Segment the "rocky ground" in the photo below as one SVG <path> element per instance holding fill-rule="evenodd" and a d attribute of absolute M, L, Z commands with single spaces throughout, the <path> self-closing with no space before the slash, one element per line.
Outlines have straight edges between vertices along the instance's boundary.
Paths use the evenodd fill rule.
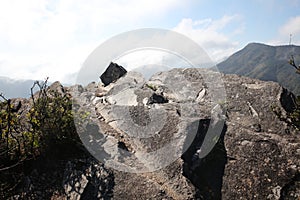
<path fill-rule="evenodd" d="M 92 83 L 84 87 L 76 85 L 64 89 L 75 98 L 76 110 L 89 111 L 88 119 L 77 127 L 83 143 L 94 156 L 103 162 L 99 162 L 85 152 L 78 157 L 73 155 L 68 158 L 54 160 L 55 164 L 43 166 L 36 164 L 30 166 L 23 182 L 11 199 L 33 198 L 38 199 L 50 198 L 55 199 L 296 199 L 300 198 L 300 140 L 299 131 L 278 117 L 273 110 L 278 109 L 284 115 L 293 108 L 293 95 L 274 82 L 265 82 L 235 75 L 220 75 L 204 69 L 172 69 L 171 71 L 158 73 L 149 80 L 144 80 L 141 75 L 135 72 L 129 72 L 111 83 Z M 53 88 L 61 88 L 60 83 L 54 83 Z"/>

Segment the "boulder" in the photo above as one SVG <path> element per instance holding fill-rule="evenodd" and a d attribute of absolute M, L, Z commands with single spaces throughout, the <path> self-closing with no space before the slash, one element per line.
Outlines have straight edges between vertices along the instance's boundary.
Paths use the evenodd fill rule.
<path fill-rule="evenodd" d="M 65 94 L 65 90 L 61 83 L 59 81 L 55 81 L 57 82 L 52 83 L 48 88 L 49 91 L 58 92 L 58 94 Z"/>
<path fill-rule="evenodd" d="M 126 74 L 127 73 L 126 69 L 125 69 L 121 66 L 115 63 L 111 62 L 108 67 L 105 71 L 100 77 L 101 80 L 104 85 L 105 86 L 106 86 L 115 81 Z"/>

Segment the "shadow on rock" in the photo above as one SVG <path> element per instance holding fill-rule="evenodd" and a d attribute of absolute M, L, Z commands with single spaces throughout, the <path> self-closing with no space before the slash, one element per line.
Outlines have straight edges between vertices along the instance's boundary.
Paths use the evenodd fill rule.
<path fill-rule="evenodd" d="M 221 199 L 221 195 L 222 181 L 224 173 L 225 165 L 227 161 L 227 155 L 226 150 L 224 144 L 224 137 L 227 127 L 225 123 L 221 134 L 218 140 L 213 148 L 208 155 L 203 158 L 199 158 L 198 154 L 208 130 L 211 120 L 209 119 L 200 119 L 197 133 L 192 143 L 185 153 L 181 156 L 184 162 L 183 167 L 183 175 L 190 180 L 193 185 L 197 188 L 197 192 L 195 198 L 199 199 Z"/>

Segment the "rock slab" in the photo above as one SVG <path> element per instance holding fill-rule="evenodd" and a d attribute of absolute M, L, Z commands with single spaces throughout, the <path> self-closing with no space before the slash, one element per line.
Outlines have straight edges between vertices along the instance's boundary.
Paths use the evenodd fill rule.
<path fill-rule="evenodd" d="M 107 69 L 106 70 L 100 77 L 101 80 L 104 85 L 105 86 L 106 86 L 115 81 L 127 73 L 126 69 L 125 69 L 121 66 L 115 63 L 111 62 Z"/>

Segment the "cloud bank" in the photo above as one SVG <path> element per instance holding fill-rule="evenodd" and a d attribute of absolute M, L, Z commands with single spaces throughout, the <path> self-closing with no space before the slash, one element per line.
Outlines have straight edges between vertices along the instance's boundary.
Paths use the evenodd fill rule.
<path fill-rule="evenodd" d="M 200 20 L 193 20 L 189 18 L 183 19 L 181 21 L 173 30 L 181 33 L 186 35 L 198 43 L 208 53 L 212 60 L 218 62 L 224 59 L 237 50 L 239 44 L 235 39 L 234 41 L 234 36 L 243 32 L 244 27 L 242 19 L 239 15 L 234 15 L 230 16 L 226 15 L 219 19 L 213 19 L 209 18 Z M 229 32 L 229 34 L 225 34 L 224 32 Z"/>
<path fill-rule="evenodd" d="M 133 29 L 142 24 L 144 20 L 151 18 L 157 19 L 163 16 L 175 8 L 180 7 L 183 3 L 178 0 L 170 0 L 160 1 L 156 0 L 150 1 L 131 0 L 131 1 L 118 0 L 114 1 L 104 0 L 100 1 L 96 0 L 92 0 L 87 2 L 83 0 L 34 0 L 22 1 L 12 0 L 10 1 L 2 1 L 0 5 L 0 70 L 2 76 L 8 76 L 12 78 L 33 79 L 42 79 L 49 76 L 51 81 L 58 80 L 70 82 L 70 74 L 74 74 L 79 69 L 86 58 L 101 42 L 117 33 Z"/>
<path fill-rule="evenodd" d="M 295 16 L 297 17 L 290 18 L 281 28 L 280 26 L 279 32 L 281 36 L 288 36 L 290 34 L 295 37 L 295 42 L 300 43 L 299 37 L 300 33 L 300 16 Z"/>
<path fill-rule="evenodd" d="M 284 24 L 282 24 L 279 28 L 277 34 L 277 36 L 268 42 L 269 44 L 276 45 L 288 45 L 291 41 L 291 44 L 299 45 L 300 43 L 300 16 L 297 16 L 289 18 Z"/>

